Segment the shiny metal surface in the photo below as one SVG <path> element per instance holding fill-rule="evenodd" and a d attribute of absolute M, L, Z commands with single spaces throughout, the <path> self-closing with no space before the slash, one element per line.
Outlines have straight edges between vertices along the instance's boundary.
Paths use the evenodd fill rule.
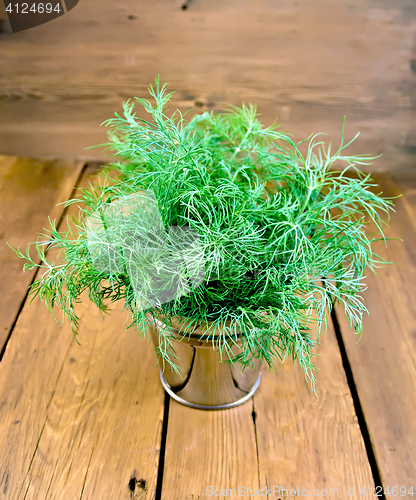
<path fill-rule="evenodd" d="M 176 365 L 180 367 L 181 376 L 176 373 L 167 365 L 161 373 L 161 382 L 165 389 L 175 400 L 190 407 L 209 410 L 225 409 L 233 407 L 243 403 L 251 397 L 259 386 L 261 374 L 261 362 L 256 359 L 254 369 L 247 368 L 243 371 L 238 365 L 234 366 L 222 359 L 218 347 L 214 349 L 212 341 L 200 340 L 200 332 L 198 327 L 190 338 L 182 336 L 178 330 L 178 341 L 172 341 L 175 352 L 178 357 L 175 361 Z M 159 332 L 160 322 L 157 327 L 151 331 L 156 348 L 159 341 Z M 239 345 L 233 345 L 231 349 L 234 355 L 239 352 Z"/>

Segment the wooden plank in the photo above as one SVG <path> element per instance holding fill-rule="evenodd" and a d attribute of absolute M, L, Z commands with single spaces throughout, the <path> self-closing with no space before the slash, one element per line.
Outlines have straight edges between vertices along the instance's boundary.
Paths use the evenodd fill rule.
<path fill-rule="evenodd" d="M 415 341 L 416 309 L 415 305 L 416 289 L 416 228 L 414 217 L 416 210 L 416 198 L 413 188 L 399 187 L 387 176 L 374 178 L 382 187 L 385 194 L 394 196 L 402 192 L 406 192 L 402 199 L 396 200 L 396 213 L 391 216 L 390 226 L 386 231 L 387 237 L 402 238 L 404 242 L 398 241 L 388 241 L 387 247 L 377 247 L 377 254 L 398 265 L 386 266 L 378 270 L 376 275 L 369 271 L 365 282 L 368 286 L 364 296 L 369 315 L 364 317 L 364 329 L 361 341 L 357 343 L 357 338 L 351 332 L 342 311 L 338 311 L 338 317 L 348 357 L 350 362 L 380 473 L 381 479 L 384 487 L 402 486 L 415 488 L 416 468 L 416 434 L 415 430 L 416 400 L 415 392 L 416 380 L 416 345 Z"/>
<path fill-rule="evenodd" d="M 162 499 L 171 500 L 205 498 L 213 489 L 237 487 L 241 484 L 259 488 L 258 462 L 257 458 L 255 429 L 252 417 L 252 400 L 234 409 L 218 411 L 205 411 L 188 408 L 171 399 L 168 426 L 163 480 Z"/>
<path fill-rule="evenodd" d="M 79 306 L 81 320 L 79 335 L 80 346 L 75 343 L 68 324 L 58 325 L 48 313 L 43 303 L 36 300 L 30 306 L 26 304 L 20 315 L 0 366 L 0 490 L 7 499 L 49 499 L 53 500 L 110 498 L 119 499 L 152 499 L 155 491 L 163 413 L 164 393 L 159 381 L 153 346 L 132 330 L 125 331 L 127 317 L 118 304 L 112 314 L 102 319 L 96 307 L 86 298 Z"/>
<path fill-rule="evenodd" d="M 289 362 L 276 367 L 276 373 L 269 372 L 265 373 L 260 393 L 255 395 L 255 403 L 261 483 L 271 488 L 280 487 L 280 496 L 277 489 L 275 495 L 282 498 L 290 497 L 290 493 L 282 493 L 283 488 L 297 490 L 297 495 L 303 498 L 323 498 L 327 496 L 336 496 L 336 489 L 340 498 L 346 498 L 344 487 L 350 489 L 374 483 L 342 363 L 332 324 L 321 340 L 321 344 L 316 350 L 318 357 L 314 362 L 318 368 L 317 397 L 312 393 L 300 367 Z"/>
<path fill-rule="evenodd" d="M 163 413 L 163 391 L 160 385 L 152 346 L 143 339 L 138 339 L 135 331 L 125 331 L 125 313 L 119 310 L 102 320 L 92 304 L 83 305 L 80 337 L 81 347 L 76 344 L 67 326 L 59 327 L 47 313 L 43 304 L 37 302 L 23 310 L 0 367 L 0 487 L 7 499 L 36 499 L 43 498 L 52 500 L 109 498 L 126 499 L 152 499 L 155 491 Z M 133 477 L 134 496 L 130 486 Z"/>
<path fill-rule="evenodd" d="M 253 403 L 249 402 L 232 410 L 206 413 L 184 407 L 172 401 L 169 418 L 163 488 L 163 498 L 170 499 L 195 498 L 206 498 L 208 485 L 221 490 L 234 488 L 242 487 L 256 490 L 277 487 L 306 489 L 302 498 L 317 498 L 313 490 L 331 489 L 338 489 L 340 498 L 344 498 L 344 486 L 350 488 L 374 484 L 348 385 L 346 380 L 334 331 L 330 328 L 317 352 L 319 357 L 316 361 L 319 370 L 318 398 L 313 394 L 298 365 L 287 362 L 276 367 L 276 373 L 264 370 L 259 390 L 254 396 L 254 420 L 252 415 Z M 275 489 L 275 498 L 285 498 L 291 495 L 280 495 Z M 320 493 L 319 498 L 326 496 Z"/>
<path fill-rule="evenodd" d="M 96 149 L 85 151 L 84 147 L 105 142 L 105 130 L 98 125 L 121 109 L 121 101 L 132 96 L 145 96 L 148 84 L 160 73 L 176 92 L 171 108 L 204 110 L 221 109 L 227 104 L 256 103 L 266 125 L 272 124 L 276 116 L 300 140 L 312 133 L 325 132 L 338 144 L 343 116 L 347 115 L 347 133 L 350 137 L 361 131 L 361 138 L 351 150 L 358 153 L 385 153 L 374 168 L 398 168 L 411 165 L 416 141 L 415 98 L 416 46 L 413 39 L 416 14 L 416 3 L 412 0 L 398 0 L 394 2 L 351 0 L 281 1 L 265 0 L 249 1 L 193 0 L 186 11 L 182 9 L 183 0 L 160 0 L 148 2 L 101 0 L 99 9 L 93 3 L 81 2 L 68 14 L 52 22 L 18 34 L 2 35 L 0 50 L 2 65 L 0 80 L 0 152 L 29 152 L 33 155 L 55 154 L 93 158 L 103 153 Z"/>
<path fill-rule="evenodd" d="M 11 326 L 14 322 L 22 302 L 27 292 L 27 288 L 34 276 L 34 272 L 22 272 L 23 263 L 6 244 L 6 241 L 15 248 L 20 247 L 24 249 L 29 241 L 35 241 L 38 233 L 49 227 L 48 218 L 59 220 L 65 207 L 56 205 L 70 197 L 73 187 L 79 176 L 84 162 L 72 160 L 51 160 L 45 161 L 0 155 L 0 242 L 0 293 L 2 297 L 0 304 L 0 353 L 8 336 Z"/>

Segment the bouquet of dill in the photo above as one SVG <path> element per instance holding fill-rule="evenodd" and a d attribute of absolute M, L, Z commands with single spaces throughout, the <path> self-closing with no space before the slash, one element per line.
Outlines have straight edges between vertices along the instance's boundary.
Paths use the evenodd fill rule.
<path fill-rule="evenodd" d="M 222 350 L 238 339 L 242 351 L 231 361 L 248 367 L 256 357 L 271 366 L 276 359 L 284 360 L 288 356 L 299 362 L 310 382 L 314 384 L 313 350 L 326 326 L 327 313 L 335 303 L 343 304 L 351 326 L 361 334 L 363 314 L 366 310 L 362 299 L 364 270 L 383 262 L 373 251 L 371 246 L 376 240 L 384 239 L 381 214 L 388 214 L 393 202 L 374 193 L 372 179 L 358 170 L 357 165 L 365 165 L 374 157 L 345 155 L 344 127 L 340 147 L 334 153 L 314 136 L 297 144 L 274 125 L 265 129 L 260 123 L 254 106 L 231 107 L 222 113 L 206 112 L 187 120 L 178 110 L 169 117 L 165 108 L 171 96 L 157 79 L 149 91 L 155 102 L 136 98 L 150 116 L 149 121 L 135 115 L 133 101 L 124 102 L 124 114 L 104 122 L 110 129 L 108 146 L 116 157 L 99 175 L 104 179 L 97 186 L 81 190 L 78 198 L 67 203 L 83 203 L 84 207 L 68 232 L 60 233 L 53 225 L 46 240 L 37 242 L 40 265 L 18 250 L 18 255 L 28 261 L 24 268 L 44 267 L 45 273 L 31 286 L 30 293 L 43 299 L 50 310 L 56 305 L 60 306 L 76 334 L 79 320 L 73 307 L 85 289 L 99 309 L 106 311 L 109 303 L 122 299 L 131 316 L 131 324 L 144 334 L 155 319 L 164 320 L 157 354 L 175 369 L 171 337 L 172 324 L 181 321 L 192 332 L 198 324 L 206 324 L 206 331 Z M 48 261 L 46 253 L 52 246 L 62 250 L 62 260 L 57 264 Z M 172 248 L 180 249 L 181 256 L 188 256 L 188 266 L 179 266 Z M 368 221 L 376 223 L 378 234 L 367 234 Z M 344 164 L 340 171 L 335 164 Z"/>

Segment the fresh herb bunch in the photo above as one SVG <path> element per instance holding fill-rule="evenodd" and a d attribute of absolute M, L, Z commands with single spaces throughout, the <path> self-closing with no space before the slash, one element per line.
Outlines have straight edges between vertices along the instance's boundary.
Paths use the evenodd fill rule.
<path fill-rule="evenodd" d="M 188 120 L 178 110 L 169 118 L 164 112 L 171 95 L 158 79 L 149 91 L 155 102 L 136 98 L 151 117 L 150 122 L 135 115 L 133 101 L 124 102 L 124 115 L 108 120 L 110 147 L 117 160 L 100 173 L 102 180 L 97 187 L 82 189 L 78 198 L 67 203 L 83 203 L 84 207 L 68 232 L 61 233 L 53 226 L 46 240 L 37 242 L 40 264 L 18 251 L 20 257 L 27 260 L 25 269 L 44 268 L 46 273 L 31 286 L 30 293 L 43 299 L 50 310 L 56 305 L 61 307 L 76 334 L 79 320 L 73 307 L 84 291 L 88 290 L 89 298 L 103 311 L 107 311 L 108 303 L 122 299 L 131 315 L 131 325 L 143 333 L 155 319 L 163 319 L 165 326 L 157 354 L 175 369 L 171 338 L 172 317 L 194 326 L 202 322 L 211 325 L 207 332 L 222 350 L 237 339 L 242 342 L 242 351 L 233 361 L 249 367 L 254 358 L 259 358 L 271 366 L 276 358 L 283 360 L 288 356 L 298 361 L 313 385 L 315 381 L 311 359 L 321 331 L 326 330 L 327 312 L 336 303 L 344 305 L 346 317 L 357 332 L 361 333 L 363 314 L 366 310 L 361 294 L 365 288 L 362 279 L 365 268 L 384 262 L 372 251 L 371 243 L 384 238 L 381 213 L 387 214 L 393 202 L 374 193 L 371 177 L 360 172 L 356 165 L 366 165 L 373 157 L 344 155 L 345 147 L 343 125 L 341 145 L 334 153 L 314 136 L 297 144 L 274 125 L 265 129 L 258 120 L 255 106 L 232 107 L 222 113 L 206 112 Z M 202 245 L 206 266 L 206 279 L 187 294 L 169 302 L 145 309 L 138 304 L 126 268 L 98 269 L 93 263 L 85 221 L 94 213 L 100 213 L 115 200 L 145 190 L 154 192 L 165 227 L 185 226 L 197 231 Z M 48 261 L 44 251 L 54 247 L 63 251 L 59 265 Z M 367 236 L 366 225 L 370 219 L 375 223 L 379 233 Z M 344 163 L 343 170 L 334 170 L 335 163 Z M 113 179 L 110 170 L 119 172 Z"/>

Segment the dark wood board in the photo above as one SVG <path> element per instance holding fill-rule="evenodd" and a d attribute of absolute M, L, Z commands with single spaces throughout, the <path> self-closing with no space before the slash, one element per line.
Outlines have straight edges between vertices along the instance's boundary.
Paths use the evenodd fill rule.
<path fill-rule="evenodd" d="M 343 116 L 347 115 L 347 136 L 351 138 L 360 130 L 361 136 L 351 152 L 385 155 L 375 163 L 374 170 L 392 170 L 415 167 L 416 129 L 416 44 L 414 28 L 416 20 L 416 3 L 412 0 L 342 0 L 335 2 L 328 0 L 286 0 L 277 2 L 273 0 L 194 0 L 183 10 L 183 0 L 160 0 L 149 2 L 100 0 L 99 4 L 83 1 L 65 16 L 33 29 L 13 34 L 5 32 L 0 36 L 0 151 L 5 153 L 87 158 L 104 158 L 103 151 L 83 149 L 106 141 L 105 130 L 98 125 L 121 110 L 121 102 L 131 96 L 146 96 L 148 84 L 159 74 L 176 92 L 170 109 L 218 110 L 229 104 L 256 103 L 266 126 L 277 117 L 298 141 L 312 133 L 327 132 L 329 140 L 339 141 Z"/>

